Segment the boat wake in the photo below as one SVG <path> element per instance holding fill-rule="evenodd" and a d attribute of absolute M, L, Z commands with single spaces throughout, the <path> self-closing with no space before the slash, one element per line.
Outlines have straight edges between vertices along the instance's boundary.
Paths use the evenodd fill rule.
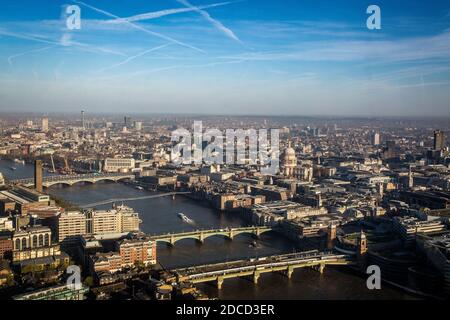
<path fill-rule="evenodd" d="M 184 214 L 183 213 L 179 213 L 177 214 L 179 218 L 183 220 L 183 222 L 187 223 L 188 224 L 195 225 L 195 221 L 191 219 Z"/>

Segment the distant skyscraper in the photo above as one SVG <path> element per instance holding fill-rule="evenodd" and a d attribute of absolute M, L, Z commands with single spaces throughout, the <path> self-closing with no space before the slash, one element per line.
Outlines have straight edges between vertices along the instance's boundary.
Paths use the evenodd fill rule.
<path fill-rule="evenodd" d="M 387 142 L 386 140 L 386 146 L 384 152 L 384 158 L 386 159 L 393 158 L 397 156 L 397 151 L 396 142 L 392 140 L 388 140 Z"/>
<path fill-rule="evenodd" d="M 435 131 L 434 132 L 434 150 L 443 150 L 445 147 L 445 134 L 441 130 L 437 130 Z"/>
<path fill-rule="evenodd" d="M 137 131 L 141 131 L 142 129 L 142 122 L 138 121 L 135 121 L 134 123 L 134 127 Z"/>
<path fill-rule="evenodd" d="M 49 121 L 47 117 L 43 117 L 45 118 L 42 118 L 42 121 L 41 128 L 43 132 L 47 132 L 49 128 Z"/>
<path fill-rule="evenodd" d="M 83 111 L 81 111 L 81 119 L 83 131 L 85 128 L 85 112 Z"/>
<path fill-rule="evenodd" d="M 128 128 L 130 125 L 131 127 L 132 122 L 131 124 L 131 117 L 129 117 L 125 116 L 124 119 L 124 126 Z"/>
<path fill-rule="evenodd" d="M 372 136 L 372 145 L 376 145 L 374 146 L 380 145 L 380 134 L 377 132 L 375 132 Z"/>
<path fill-rule="evenodd" d="M 414 180 L 412 171 L 411 166 L 410 164 L 409 168 L 408 181 L 408 188 L 413 188 L 414 186 Z"/>

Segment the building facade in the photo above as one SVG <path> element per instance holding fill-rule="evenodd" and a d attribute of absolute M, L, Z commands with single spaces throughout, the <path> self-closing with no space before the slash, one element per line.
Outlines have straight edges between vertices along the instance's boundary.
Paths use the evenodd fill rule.
<path fill-rule="evenodd" d="M 135 168 L 135 159 L 131 158 L 106 158 L 105 161 L 103 169 L 106 172 L 127 172 L 134 168 Z"/>

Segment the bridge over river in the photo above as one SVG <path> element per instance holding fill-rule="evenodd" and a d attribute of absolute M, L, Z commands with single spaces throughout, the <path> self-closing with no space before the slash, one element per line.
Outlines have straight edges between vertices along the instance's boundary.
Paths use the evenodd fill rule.
<path fill-rule="evenodd" d="M 161 235 L 153 236 L 149 236 L 153 241 L 166 243 L 170 245 L 174 245 L 178 241 L 184 239 L 194 239 L 202 243 L 204 242 L 204 240 L 210 237 L 220 235 L 225 237 L 231 239 L 240 234 L 249 234 L 253 235 L 257 237 L 264 233 L 272 230 L 272 228 L 267 226 L 252 226 L 250 227 L 228 228 L 205 230 L 198 230 L 180 233 L 170 233 Z"/>
<path fill-rule="evenodd" d="M 177 195 L 190 194 L 190 192 L 170 192 L 168 193 L 163 193 L 144 196 L 135 197 L 127 198 L 114 198 L 83 205 L 79 206 L 84 209 L 93 208 L 99 206 L 108 204 L 115 203 L 130 201 L 134 201 L 147 199 L 151 199 L 164 197 L 171 196 L 173 197 Z"/>
<path fill-rule="evenodd" d="M 84 182 L 89 183 L 95 183 L 101 181 L 110 181 L 117 182 L 123 180 L 134 180 L 135 178 L 134 174 L 126 173 L 93 173 L 91 174 L 63 175 L 47 176 L 43 178 L 43 186 L 47 188 L 57 184 L 62 184 L 71 186 L 76 183 Z M 15 184 L 24 185 L 22 186 L 30 187 L 34 185 L 34 181 L 33 177 L 28 179 L 23 179 L 11 180 L 10 183 Z"/>
<path fill-rule="evenodd" d="M 329 252 L 320 252 L 315 250 L 304 252 L 280 255 L 258 258 L 247 260 L 239 260 L 231 262 L 219 263 L 172 270 L 177 276 L 178 281 L 188 281 L 192 283 L 199 283 L 215 281 L 220 290 L 225 279 L 240 277 L 250 277 L 256 285 L 260 276 L 265 273 L 274 272 L 281 272 L 289 278 L 291 277 L 295 269 L 299 268 L 310 267 L 322 273 L 326 265 L 349 265 L 355 263 L 354 258 L 348 255 Z"/>

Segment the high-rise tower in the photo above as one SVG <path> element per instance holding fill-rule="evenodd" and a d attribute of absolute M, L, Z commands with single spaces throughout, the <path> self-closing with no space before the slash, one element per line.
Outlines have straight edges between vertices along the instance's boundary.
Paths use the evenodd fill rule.
<path fill-rule="evenodd" d="M 434 132 L 434 150 L 443 150 L 445 147 L 445 134 L 441 130 L 437 130 L 435 131 Z"/>
<path fill-rule="evenodd" d="M 85 113 L 82 109 L 81 114 L 81 119 L 82 125 L 82 129 L 85 130 Z"/>
<path fill-rule="evenodd" d="M 47 132 L 49 129 L 49 121 L 47 117 L 44 117 L 43 119 L 42 117 L 41 128 L 43 132 Z"/>

